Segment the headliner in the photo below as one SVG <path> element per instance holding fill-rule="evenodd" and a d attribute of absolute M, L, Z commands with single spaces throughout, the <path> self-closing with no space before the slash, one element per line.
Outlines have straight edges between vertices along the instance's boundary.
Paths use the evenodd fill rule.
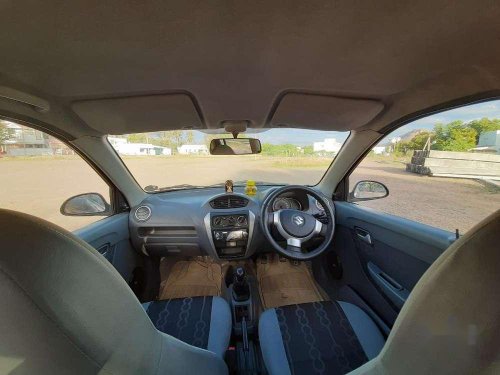
<path fill-rule="evenodd" d="M 299 90 L 382 102 L 384 111 L 343 127 L 356 128 L 364 126 L 376 129 L 413 112 L 464 96 L 500 89 L 500 6 L 498 2 L 464 1 L 456 2 L 440 1 L 387 1 L 369 2 L 361 1 L 309 2 L 301 1 L 262 1 L 246 2 L 224 1 L 144 1 L 134 2 L 114 1 L 6 1 L 0 3 L 0 84 L 16 85 L 60 105 L 68 112 L 73 101 L 177 90 L 187 91 L 193 95 L 202 113 L 202 127 L 217 128 L 223 120 L 250 120 L 253 127 L 272 126 L 268 118 L 275 102 L 285 90 Z M 99 133 L 110 132 L 106 124 L 97 122 L 88 127 L 83 123 L 66 131 L 75 136 L 91 133 L 91 128 Z M 142 131 L 140 124 L 130 131 Z"/>

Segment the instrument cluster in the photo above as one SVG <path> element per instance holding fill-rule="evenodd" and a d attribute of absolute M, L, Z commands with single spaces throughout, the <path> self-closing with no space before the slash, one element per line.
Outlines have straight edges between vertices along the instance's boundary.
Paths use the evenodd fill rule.
<path fill-rule="evenodd" d="M 273 211 L 277 211 L 283 209 L 289 209 L 302 210 L 302 205 L 297 199 L 289 197 L 279 197 L 277 198 L 276 198 L 273 204 Z"/>

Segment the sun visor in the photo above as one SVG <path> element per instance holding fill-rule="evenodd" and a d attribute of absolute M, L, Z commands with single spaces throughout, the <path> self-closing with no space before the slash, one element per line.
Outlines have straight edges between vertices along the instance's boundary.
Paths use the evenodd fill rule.
<path fill-rule="evenodd" d="M 277 101 L 273 111 L 271 113 L 267 122 L 267 126 L 275 127 L 278 126 L 296 128 L 302 128 L 323 130 L 344 131 L 352 130 L 360 127 L 368 123 L 384 109 L 383 103 L 377 100 L 370 99 L 342 97 L 323 94 L 315 94 L 296 92 L 289 92 L 282 95 Z"/>
<path fill-rule="evenodd" d="M 165 94 L 121 97 L 85 100 L 73 102 L 71 107 L 76 114 L 92 128 L 104 134 L 121 134 L 147 132 L 175 129 L 200 129 L 205 128 L 203 117 L 195 98 L 187 92 Z"/>

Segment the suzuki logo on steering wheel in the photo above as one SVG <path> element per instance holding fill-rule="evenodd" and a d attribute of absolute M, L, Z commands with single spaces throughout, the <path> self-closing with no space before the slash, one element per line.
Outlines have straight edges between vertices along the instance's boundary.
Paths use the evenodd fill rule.
<path fill-rule="evenodd" d="M 305 220 L 302 216 L 298 215 L 297 215 L 292 218 L 292 219 L 294 223 L 298 226 L 300 226 L 304 225 Z"/>

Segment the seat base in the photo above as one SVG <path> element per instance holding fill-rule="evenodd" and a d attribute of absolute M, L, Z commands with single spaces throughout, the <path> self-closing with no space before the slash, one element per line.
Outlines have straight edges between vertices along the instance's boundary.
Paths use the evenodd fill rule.
<path fill-rule="evenodd" d="M 228 303 L 222 297 L 216 297 L 207 296 L 203 297 L 193 297 L 156 301 L 150 302 L 143 305 L 149 317 L 157 329 L 178 339 L 184 342 L 197 347 L 211 351 L 222 358 L 228 348 L 231 332 L 231 315 Z"/>
<path fill-rule="evenodd" d="M 283 374 L 310 374 L 312 369 L 320 373 L 337 374 L 345 374 L 360 366 L 377 355 L 384 345 L 384 338 L 375 324 L 365 312 L 356 306 L 345 302 L 334 302 L 328 301 L 286 306 L 265 311 L 261 317 L 259 325 L 259 335 L 264 361 L 270 375 Z"/>

